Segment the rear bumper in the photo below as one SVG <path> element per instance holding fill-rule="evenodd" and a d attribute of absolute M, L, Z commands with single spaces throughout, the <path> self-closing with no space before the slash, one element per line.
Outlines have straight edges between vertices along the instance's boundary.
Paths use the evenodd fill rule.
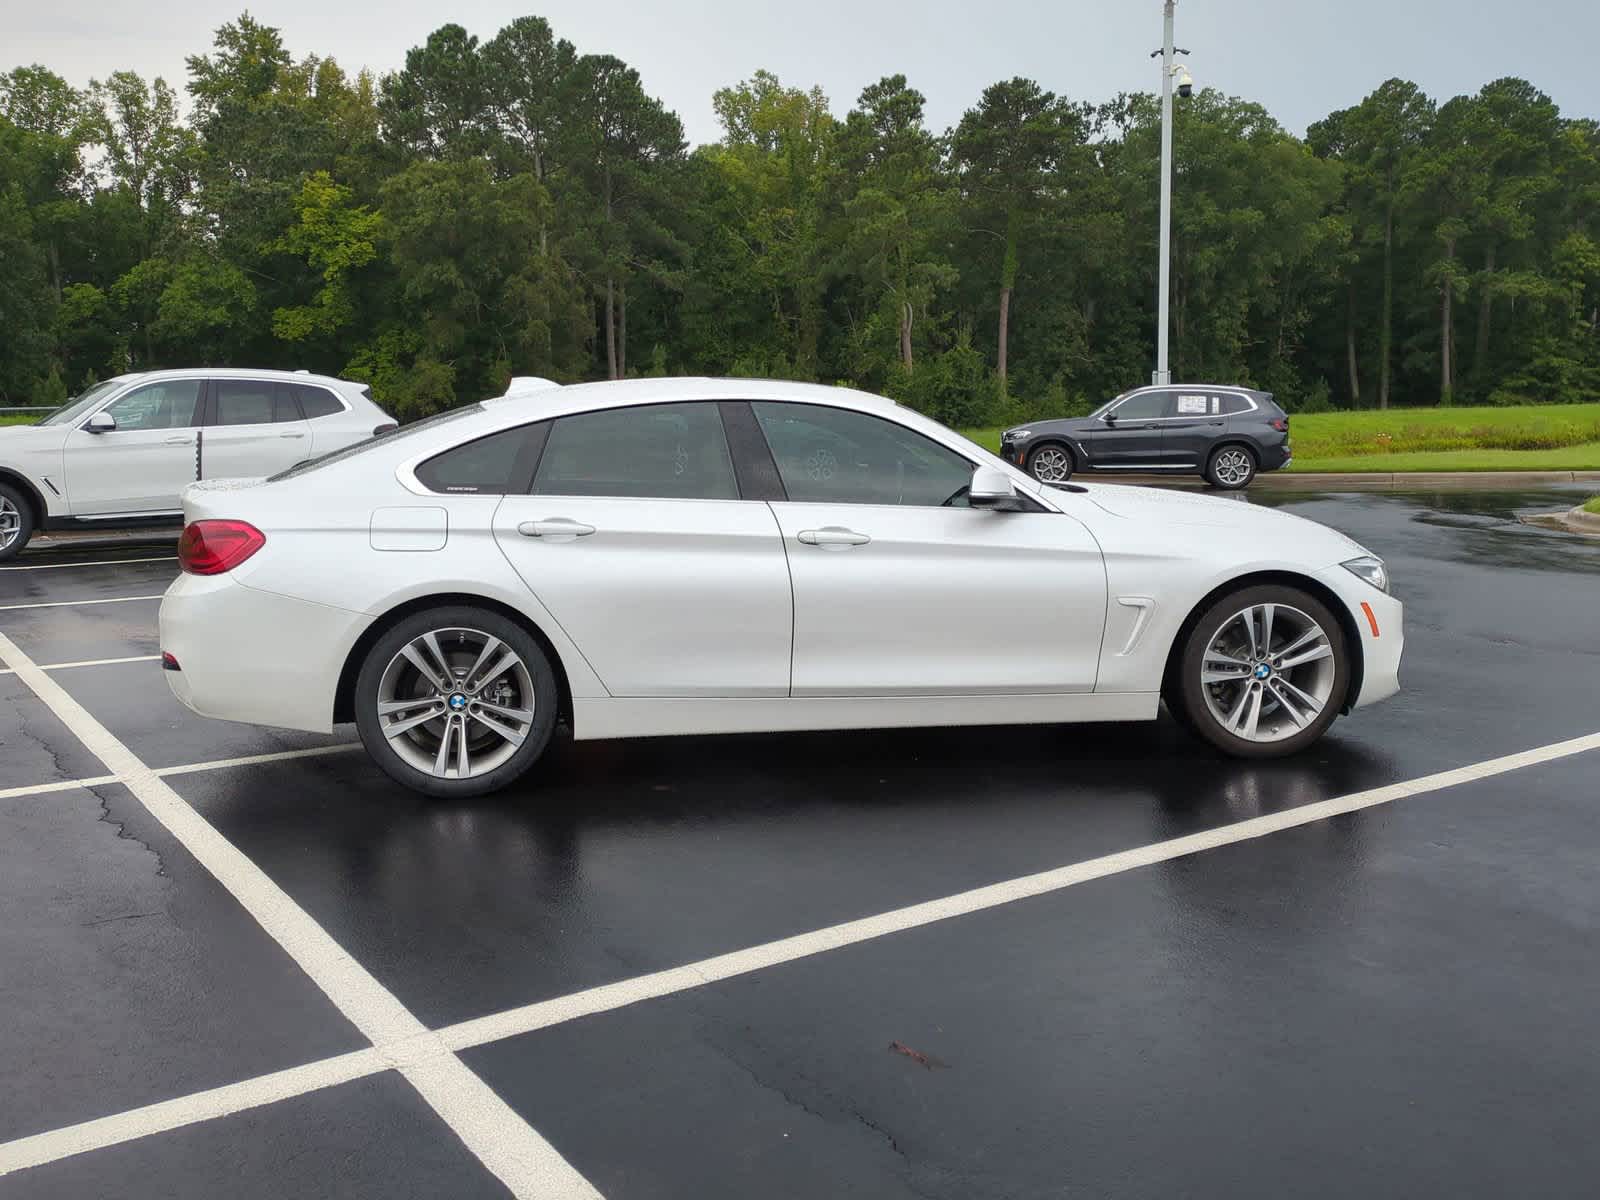
<path fill-rule="evenodd" d="M 322 733 L 332 730 L 335 695 L 345 659 L 369 618 L 364 615 L 250 588 L 227 575 L 208 577 L 182 575 L 169 588 L 161 604 L 159 622 L 161 650 L 177 659 L 178 668 L 163 672 L 175 697 L 192 711 L 208 717 Z"/>

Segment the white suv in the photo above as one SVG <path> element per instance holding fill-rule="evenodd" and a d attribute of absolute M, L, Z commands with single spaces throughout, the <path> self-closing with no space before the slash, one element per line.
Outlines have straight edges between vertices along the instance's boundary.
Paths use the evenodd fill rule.
<path fill-rule="evenodd" d="M 109 527 L 181 518 L 180 491 L 195 479 L 266 476 L 394 428 L 394 421 L 371 401 L 366 385 L 302 372 L 195 368 L 128 374 L 101 383 L 35 425 L 0 427 L 0 562 L 18 555 L 37 529 Z"/>

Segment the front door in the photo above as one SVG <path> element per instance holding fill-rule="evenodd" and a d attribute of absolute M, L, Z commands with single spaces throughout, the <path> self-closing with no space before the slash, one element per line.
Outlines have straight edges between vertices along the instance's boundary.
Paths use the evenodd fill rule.
<path fill-rule="evenodd" d="M 1099 427 L 1088 435 L 1090 456 L 1094 466 L 1101 469 L 1132 470 L 1159 468 L 1162 464 L 1162 442 L 1165 417 L 1169 415 L 1169 394 L 1159 391 L 1148 391 L 1135 394 L 1113 408 L 1100 420 Z"/>
<path fill-rule="evenodd" d="M 292 467 L 311 455 L 309 431 L 291 387 L 279 381 L 230 378 L 211 379 L 203 446 L 203 474 L 206 479 L 269 476 Z"/>
<path fill-rule="evenodd" d="M 1226 417 L 1222 414 L 1222 398 L 1215 393 L 1177 389 L 1172 392 L 1172 417 L 1163 422 L 1162 460 L 1170 466 L 1194 469 L 1204 466 L 1212 446 L 1226 430 Z"/>
<path fill-rule="evenodd" d="M 550 429 L 529 495 L 507 495 L 494 516 L 495 539 L 530 590 L 574 642 L 612 696 L 782 697 L 788 692 L 792 629 L 789 570 L 776 520 L 765 502 L 742 499 L 716 403 L 677 403 L 612 409 L 560 417 Z"/>
<path fill-rule="evenodd" d="M 197 379 L 168 379 L 135 388 L 99 411 L 112 415 L 116 428 L 95 434 L 80 427 L 69 433 L 64 446 L 65 486 L 70 509 L 74 516 L 176 512 L 180 508 L 179 493 L 196 478 L 196 421 L 201 382 Z"/>
<path fill-rule="evenodd" d="M 1094 688 L 1105 617 L 1106 585 L 1102 554 L 1085 528 L 1069 516 L 1041 511 L 1005 513 L 965 507 L 973 462 L 896 421 L 825 405 L 755 402 L 751 405 L 774 456 L 788 499 L 772 503 L 787 547 L 794 603 L 793 696 L 987 695 L 1086 692 Z"/>

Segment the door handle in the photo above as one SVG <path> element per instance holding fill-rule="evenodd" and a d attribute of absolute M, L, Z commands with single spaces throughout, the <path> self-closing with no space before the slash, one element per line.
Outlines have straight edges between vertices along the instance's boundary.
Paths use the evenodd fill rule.
<path fill-rule="evenodd" d="M 569 541 L 579 537 L 589 536 L 597 531 L 594 526 L 562 518 L 551 518 L 522 522 L 517 527 L 519 534 L 527 537 L 547 539 L 553 541 Z"/>
<path fill-rule="evenodd" d="M 828 526 L 820 529 L 800 531 L 797 536 L 800 543 L 832 550 L 841 550 L 852 546 L 863 545 L 872 541 L 869 536 L 846 528 L 835 526 Z"/>
<path fill-rule="evenodd" d="M 164 444 L 173 446 L 182 445 L 193 445 L 192 440 L 184 436 L 175 436 L 165 439 Z"/>
<path fill-rule="evenodd" d="M 282 439 L 301 439 L 306 435 L 302 432 L 292 431 L 280 433 L 279 437 Z"/>

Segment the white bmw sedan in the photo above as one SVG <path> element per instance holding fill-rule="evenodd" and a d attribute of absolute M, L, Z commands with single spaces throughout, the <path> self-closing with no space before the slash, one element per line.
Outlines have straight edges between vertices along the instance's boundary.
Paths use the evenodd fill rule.
<path fill-rule="evenodd" d="M 1402 616 L 1381 561 L 1339 532 L 1236 500 L 1106 485 L 1047 487 L 934 422 L 883 399 L 840 388 L 745 380 L 663 379 L 549 388 L 474 404 L 264 479 L 197 482 L 184 492 L 183 573 L 166 594 L 159 615 L 164 667 L 176 696 L 201 715 L 322 732 L 351 719 L 378 765 L 407 787 L 442 797 L 490 792 L 523 774 L 546 749 L 559 718 L 581 739 L 784 730 L 1154 720 L 1163 701 L 1194 732 L 1229 754 L 1257 757 L 1294 753 L 1318 739 L 1337 716 L 1397 692 Z"/>

